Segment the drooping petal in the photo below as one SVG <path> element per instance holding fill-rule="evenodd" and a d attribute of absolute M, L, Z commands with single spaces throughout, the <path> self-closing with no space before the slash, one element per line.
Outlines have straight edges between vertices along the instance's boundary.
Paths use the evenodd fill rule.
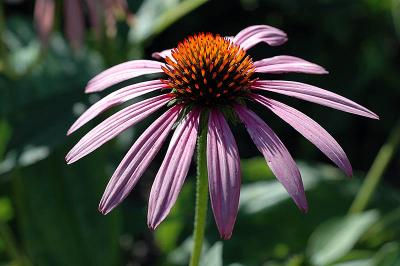
<path fill-rule="evenodd" d="M 102 91 L 106 88 L 126 80 L 147 74 L 160 73 L 164 71 L 161 68 L 164 64 L 160 62 L 149 60 L 132 60 L 115 66 L 108 69 L 104 71 L 97 75 L 89 81 L 85 89 L 86 93 Z"/>
<path fill-rule="evenodd" d="M 152 81 L 144 82 L 131 85 L 120 89 L 108 95 L 97 102 L 85 111 L 76 121 L 71 127 L 68 132 L 67 135 L 71 134 L 92 119 L 104 111 L 114 106 L 122 103 L 147 93 L 167 87 L 167 86 L 159 80 L 154 80 Z"/>
<path fill-rule="evenodd" d="M 35 2 L 34 15 L 34 19 L 35 25 L 37 29 L 39 37 L 42 43 L 42 44 L 47 45 L 48 43 L 49 36 L 51 32 L 53 26 L 54 20 L 55 5 L 54 0 L 38 0 Z"/>
<path fill-rule="evenodd" d="M 221 113 L 216 110 L 211 110 L 208 124 L 207 145 L 207 163 L 209 184 L 211 203 L 216 223 L 222 239 L 230 239 L 238 211 L 240 188 L 240 160 L 236 142 L 228 124 Z"/>
<path fill-rule="evenodd" d="M 90 131 L 75 145 L 67 155 L 66 158 L 67 163 L 70 164 L 76 161 L 90 153 L 128 128 L 145 118 L 160 108 L 170 100 L 170 95 L 161 95 L 131 105 L 112 115 Z"/>
<path fill-rule="evenodd" d="M 236 104 L 235 109 L 241 120 L 244 124 L 253 141 L 259 150 L 264 156 L 271 170 L 285 188 L 296 204 L 302 211 L 307 211 L 308 209 L 305 193 L 300 173 L 293 159 L 284 145 L 275 133 L 254 113 L 246 108 Z"/>
<path fill-rule="evenodd" d="M 299 73 L 320 74 L 327 74 L 328 72 L 322 67 L 316 64 L 312 63 L 300 58 L 292 56 L 277 56 L 273 57 L 264 59 L 254 62 L 255 72 L 262 73 L 280 73 L 295 72 Z"/>
<path fill-rule="evenodd" d="M 317 147 L 341 169 L 350 177 L 352 174 L 352 167 L 344 151 L 331 135 L 317 123 L 312 119 L 301 112 L 280 102 L 270 99 L 260 95 L 253 95 L 253 97 L 256 101 L 265 106 L 289 124 Z"/>
<path fill-rule="evenodd" d="M 164 50 L 160 52 L 156 52 L 152 53 L 152 57 L 156 59 L 165 59 L 167 56 L 171 58 L 171 53 L 173 49 L 168 49 Z"/>
<path fill-rule="evenodd" d="M 102 8 L 105 8 L 102 5 L 102 1 L 90 0 L 85 0 L 86 3 L 89 16 L 90 23 L 93 28 L 97 38 L 100 37 L 101 31 L 102 26 L 100 22 L 101 16 L 100 10 L 101 12 Z"/>
<path fill-rule="evenodd" d="M 149 228 L 154 229 L 163 221 L 170 211 L 176 200 L 183 184 L 186 176 L 188 172 L 195 147 L 198 129 L 199 119 L 199 111 L 193 109 L 180 124 L 175 131 L 162 164 L 157 174 L 151 189 L 149 201 L 148 214 L 148 224 Z"/>
<path fill-rule="evenodd" d="M 82 4 L 80 0 L 70 0 L 64 1 L 65 25 L 65 31 L 67 38 L 71 45 L 74 49 L 78 49 L 82 45 L 84 36 L 84 20 Z"/>
<path fill-rule="evenodd" d="M 278 29 L 271 26 L 265 25 L 258 25 L 252 26 L 246 28 L 241 31 L 234 37 L 233 42 L 241 46 L 245 50 L 247 50 L 259 43 L 264 42 L 272 46 L 277 46 L 282 44 L 287 41 L 287 35 L 282 31 Z"/>
<path fill-rule="evenodd" d="M 251 85 L 251 89 L 257 89 L 270 91 L 294 97 L 319 104 L 350 113 L 375 119 L 380 119 L 376 114 L 362 106 L 346 98 L 326 90 L 310 85 L 298 82 L 289 81 L 273 80 L 258 80 Z"/>
<path fill-rule="evenodd" d="M 109 181 L 99 205 L 99 209 L 103 214 L 107 214 L 121 202 L 125 199 L 149 165 L 158 152 L 164 142 L 177 118 L 181 108 L 180 106 L 174 106 L 154 122 L 137 140 L 125 156 Z"/>

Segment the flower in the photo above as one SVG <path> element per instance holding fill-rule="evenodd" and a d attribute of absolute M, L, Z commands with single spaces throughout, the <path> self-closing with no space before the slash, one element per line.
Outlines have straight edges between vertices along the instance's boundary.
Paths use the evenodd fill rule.
<path fill-rule="evenodd" d="M 102 26 L 100 20 L 104 18 L 106 28 L 107 36 L 114 37 L 116 30 L 116 13 L 122 13 L 126 16 L 128 21 L 131 19 L 126 0 L 103 0 L 99 1 L 93 0 L 85 0 L 91 26 L 93 27 L 97 37 L 99 37 Z M 84 9 L 85 3 L 80 0 L 64 0 L 65 29 L 65 33 L 70 43 L 75 49 L 80 48 L 83 41 L 85 28 Z M 48 45 L 49 37 L 54 23 L 55 7 L 55 0 L 36 0 L 34 10 L 34 20 L 41 42 L 46 46 Z"/>
<path fill-rule="evenodd" d="M 247 106 L 246 102 L 261 104 L 281 118 L 299 132 L 316 146 L 342 170 L 348 175 L 352 174 L 351 165 L 343 150 L 330 134 L 309 117 L 297 110 L 260 94 L 265 91 L 283 94 L 362 116 L 378 119 L 377 115 L 363 107 L 341 96 L 314 86 L 292 81 L 266 80 L 256 76 L 260 73 L 273 73 L 294 72 L 316 74 L 326 74 L 327 70 L 317 65 L 293 56 L 277 56 L 255 61 L 245 52 L 255 45 L 263 42 L 273 46 L 280 45 L 287 41 L 286 33 L 271 26 L 261 25 L 246 28 L 233 37 L 222 37 L 218 35 L 201 33 L 187 38 L 175 48 L 152 54 L 154 58 L 166 60 L 162 62 L 147 60 L 135 60 L 123 63 L 106 70 L 90 80 L 86 88 L 86 92 L 97 92 L 123 81 L 147 74 L 156 73 L 163 73 L 165 78 L 130 85 L 111 93 L 90 107 L 72 126 L 68 132 L 70 134 L 108 108 L 153 91 L 160 91 L 166 93 L 133 104 L 116 113 L 97 126 L 84 136 L 68 154 L 66 158 L 68 163 L 73 163 L 88 154 L 126 129 L 137 123 L 167 104 L 169 108 L 165 113 L 150 125 L 129 150 L 109 181 L 99 206 L 100 211 L 106 215 L 128 195 L 161 147 L 174 124 L 178 124 L 174 132 L 164 159 L 151 188 L 148 212 L 148 226 L 153 230 L 165 219 L 176 200 L 190 166 L 199 129 L 199 119 L 201 112 L 209 112 L 207 131 L 207 165 L 211 203 L 217 226 L 222 238 L 230 239 L 237 214 L 240 190 L 240 159 L 235 139 L 226 120 L 227 114 L 235 114 L 245 126 L 251 138 L 275 175 L 301 210 L 308 211 L 307 202 L 299 170 L 285 146 L 272 129 Z"/>

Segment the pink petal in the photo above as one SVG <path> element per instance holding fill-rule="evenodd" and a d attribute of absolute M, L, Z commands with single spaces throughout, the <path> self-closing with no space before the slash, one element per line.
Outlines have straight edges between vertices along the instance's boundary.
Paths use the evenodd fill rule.
<path fill-rule="evenodd" d="M 207 161 L 209 184 L 211 203 L 214 215 L 220 235 L 224 239 L 230 239 L 238 211 L 240 189 L 240 160 L 236 143 L 233 135 L 229 127 L 222 114 L 216 110 L 211 110 L 208 124 L 207 147 Z"/>
<path fill-rule="evenodd" d="M 332 108 L 351 113 L 375 119 L 380 119 L 377 115 L 364 107 L 348 99 L 336 94 L 326 90 L 317 87 L 302 83 L 298 82 L 289 81 L 271 80 L 259 80 L 252 83 L 251 89 L 257 89 L 270 91 L 294 97 L 304 100 L 327 106 Z"/>
<path fill-rule="evenodd" d="M 174 106 L 154 122 L 137 140 L 125 156 L 111 178 L 100 202 L 99 209 L 103 214 L 107 214 L 109 212 L 125 199 L 149 165 L 158 152 L 164 142 L 177 118 L 181 108 L 180 106 Z"/>
<path fill-rule="evenodd" d="M 171 55 L 171 53 L 173 49 L 168 49 L 164 50 L 160 52 L 156 52 L 152 53 L 152 57 L 156 59 L 165 59 L 168 55 L 168 57 L 172 58 Z"/>
<path fill-rule="evenodd" d="M 69 0 L 64 2 L 65 24 L 65 31 L 67 38 L 71 44 L 72 48 L 78 49 L 82 45 L 84 36 L 84 19 L 83 14 L 82 3 L 78 0 Z"/>
<path fill-rule="evenodd" d="M 70 164 L 78 160 L 93 151 L 125 130 L 148 116 L 160 108 L 171 99 L 169 95 L 161 95 L 131 105 L 125 108 L 111 116 L 94 128 L 81 139 L 71 150 L 67 155 L 66 158 L 67 163 Z"/>
<path fill-rule="evenodd" d="M 40 39 L 43 44 L 46 45 L 48 44 L 48 39 L 52 29 L 54 21 L 54 17 L 55 5 L 54 0 L 38 0 L 35 2 L 34 15 L 34 20 L 38 33 Z"/>
<path fill-rule="evenodd" d="M 321 74 L 326 74 L 328 73 L 324 68 L 320 66 L 297 57 L 289 56 L 276 56 L 274 57 L 268 58 L 254 62 L 254 66 L 256 67 L 255 72 L 262 73 L 279 73 L 296 72 L 300 73 Z"/>
<path fill-rule="evenodd" d="M 151 188 L 148 211 L 148 224 L 149 228 L 154 229 L 163 221 L 170 211 L 177 198 L 189 169 L 195 147 L 198 129 L 199 119 L 199 111 L 193 109 L 177 127 L 172 138 L 163 162 L 158 172 L 152 187 Z"/>
<path fill-rule="evenodd" d="M 259 43 L 264 42 L 272 46 L 277 46 L 282 44 L 287 41 L 287 35 L 282 31 L 276 28 L 266 25 L 257 25 L 255 26 L 251 26 L 246 28 L 241 31 L 234 37 L 233 42 L 241 46 L 245 50 L 247 50 Z"/>
<path fill-rule="evenodd" d="M 70 128 L 67 134 L 69 135 L 75 131 L 102 112 L 114 106 L 122 103 L 147 93 L 164 88 L 169 87 L 163 83 L 159 80 L 154 80 L 152 81 L 138 83 L 133 85 L 127 86 L 112 93 L 103 98 L 97 102 L 85 111 Z"/>
<path fill-rule="evenodd" d="M 108 69 L 102 72 L 90 80 L 87 85 L 85 89 L 86 93 L 101 91 L 106 88 L 126 80 L 147 74 L 160 73 L 164 71 L 161 68 L 164 64 L 160 62 L 149 60 L 132 60 L 115 66 Z"/>
<path fill-rule="evenodd" d="M 352 174 L 352 167 L 344 151 L 331 135 L 317 123 L 309 117 L 297 110 L 280 102 L 270 99 L 260 95 L 253 95 L 252 97 L 258 102 L 270 109 L 273 112 L 280 117 L 316 146 L 341 169 L 350 177 Z"/>
<path fill-rule="evenodd" d="M 253 141 L 259 150 L 264 156 L 271 170 L 287 191 L 299 208 L 304 211 L 308 210 L 306 198 L 303 185 L 299 171 L 293 159 L 284 145 L 275 133 L 254 113 L 246 108 L 236 104 L 235 109 L 241 120 L 245 125 Z"/>

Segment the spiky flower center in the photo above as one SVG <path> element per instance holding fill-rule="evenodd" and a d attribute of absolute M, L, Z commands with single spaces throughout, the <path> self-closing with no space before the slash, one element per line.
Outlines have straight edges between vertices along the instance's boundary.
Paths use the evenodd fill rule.
<path fill-rule="evenodd" d="M 252 82 L 251 77 L 254 72 L 254 68 L 252 60 L 243 49 L 226 38 L 208 33 L 201 33 L 196 35 L 189 37 L 182 42 L 172 51 L 171 56 L 166 58 L 166 67 L 163 67 L 163 71 L 168 75 L 168 79 L 164 80 L 172 89 L 172 92 L 177 100 L 187 103 L 192 103 L 202 105 L 229 104 L 248 93 L 250 83 Z"/>

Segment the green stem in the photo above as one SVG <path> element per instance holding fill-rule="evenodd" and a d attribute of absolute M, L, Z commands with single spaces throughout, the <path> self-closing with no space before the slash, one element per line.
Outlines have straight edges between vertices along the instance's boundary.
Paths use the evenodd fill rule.
<path fill-rule="evenodd" d="M 5 247 L 7 254 L 13 261 L 17 266 L 26 266 L 31 265 L 27 258 L 21 253 L 19 252 L 15 239 L 11 230 L 7 224 L 0 221 L 0 238 L 4 241 Z"/>
<path fill-rule="evenodd" d="M 208 181 L 207 164 L 206 157 L 207 127 L 207 123 L 201 123 L 200 128 L 200 135 L 198 139 L 197 172 L 197 183 L 195 216 L 193 236 L 193 247 L 190 260 L 190 266 L 198 266 L 200 261 L 201 253 L 203 244 L 205 228 L 207 212 L 208 196 Z M 202 120 L 207 122 L 207 119 Z"/>
<path fill-rule="evenodd" d="M 0 236 L 3 241 L 4 241 L 6 249 L 7 254 L 8 252 L 9 257 L 14 259 L 17 260 L 18 260 L 19 256 L 19 253 L 14 239 L 12 235 L 12 233 L 10 229 L 7 225 L 2 222 L 0 222 Z"/>
<path fill-rule="evenodd" d="M 388 165 L 396 151 L 400 143 L 400 119 L 392 130 L 388 140 L 381 148 L 378 153 L 368 173 L 349 210 L 349 213 L 359 213 L 363 211 L 372 197 Z"/>

